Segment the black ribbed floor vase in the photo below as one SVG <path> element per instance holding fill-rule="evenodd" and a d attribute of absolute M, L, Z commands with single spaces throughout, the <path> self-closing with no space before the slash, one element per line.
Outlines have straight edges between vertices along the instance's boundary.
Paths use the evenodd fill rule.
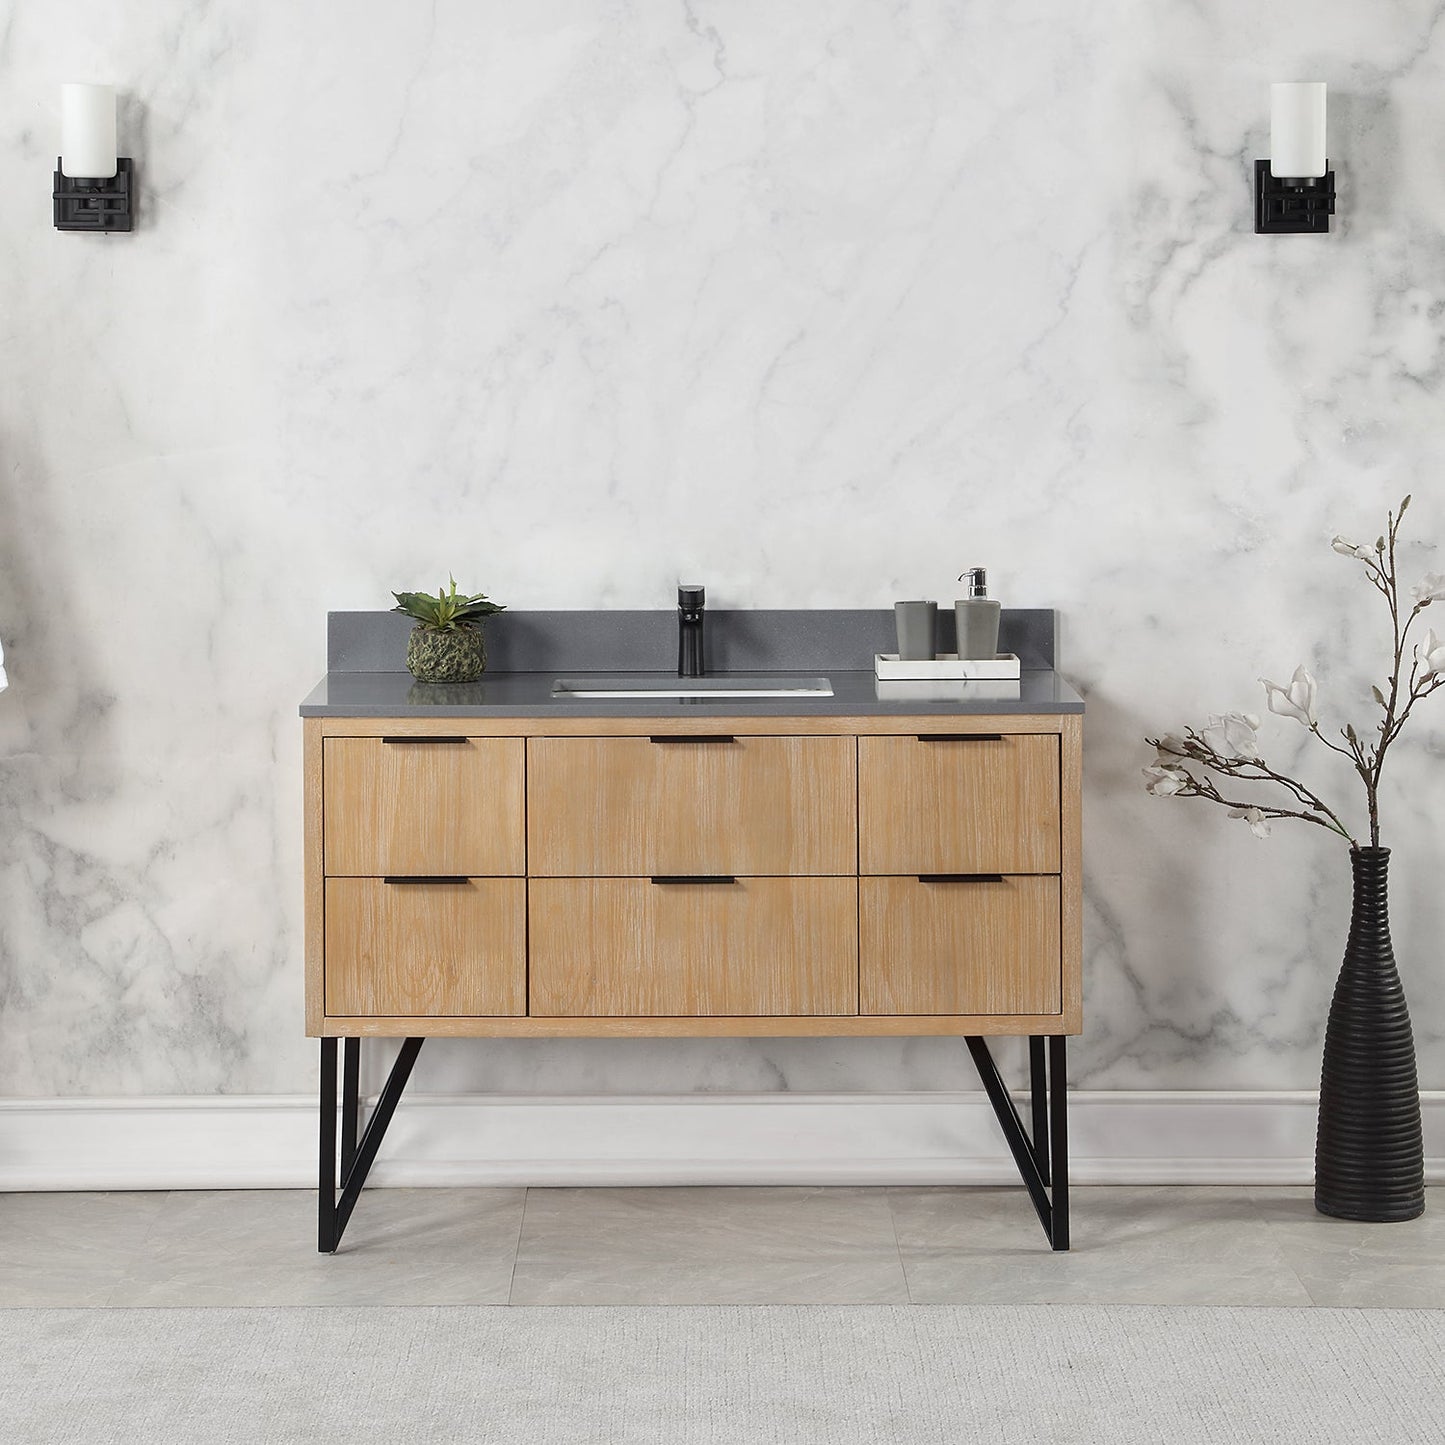
<path fill-rule="evenodd" d="M 1350 850 L 1354 883 L 1353 910 L 1347 948 L 1331 1004 L 1324 1047 L 1316 1151 L 1315 1206 L 1320 1213 L 1351 1220 L 1387 1223 L 1415 1218 L 1424 1211 L 1423 1145 L 1416 1059 L 1409 1016 L 1390 941 L 1387 890 L 1388 848 L 1364 847 Z"/>

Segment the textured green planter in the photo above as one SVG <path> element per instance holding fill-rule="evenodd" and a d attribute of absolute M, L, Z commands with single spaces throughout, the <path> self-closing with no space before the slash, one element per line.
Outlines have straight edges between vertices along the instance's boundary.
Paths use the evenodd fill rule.
<path fill-rule="evenodd" d="M 418 681 L 432 683 L 463 683 L 477 680 L 485 670 L 486 656 L 484 637 L 480 628 L 464 627 L 440 631 L 418 625 L 410 633 L 407 649 L 407 668 Z"/>

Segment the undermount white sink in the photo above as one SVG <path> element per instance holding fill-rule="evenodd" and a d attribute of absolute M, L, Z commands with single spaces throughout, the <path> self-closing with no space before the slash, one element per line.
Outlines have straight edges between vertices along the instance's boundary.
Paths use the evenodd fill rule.
<path fill-rule="evenodd" d="M 597 674 L 584 677 L 560 678 L 553 683 L 552 696 L 554 700 L 698 699 L 757 700 L 800 697 L 821 698 L 834 696 L 830 680 L 825 677 L 730 675 L 690 678 L 666 674 L 639 674 L 617 675 Z"/>

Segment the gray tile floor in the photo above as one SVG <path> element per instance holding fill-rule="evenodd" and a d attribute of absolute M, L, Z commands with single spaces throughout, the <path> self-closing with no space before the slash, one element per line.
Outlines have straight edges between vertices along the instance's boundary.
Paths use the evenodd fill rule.
<path fill-rule="evenodd" d="M 1445 1209 L 1406 1224 L 1361 1226 L 1317 1216 L 1308 1189 L 1093 1187 L 1073 1191 L 1074 1250 L 1050 1253 L 1020 1188 L 789 1188 L 371 1189 L 362 1197 L 339 1253 L 327 1258 L 314 1252 L 314 1194 L 298 1191 L 0 1195 L 0 1306 L 835 1303 L 1113 1303 L 1445 1307 Z"/>

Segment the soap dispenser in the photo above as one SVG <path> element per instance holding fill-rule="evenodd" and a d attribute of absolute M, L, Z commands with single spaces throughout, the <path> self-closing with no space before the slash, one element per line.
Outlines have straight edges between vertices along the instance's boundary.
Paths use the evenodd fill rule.
<path fill-rule="evenodd" d="M 987 596 L 986 569 L 974 566 L 957 579 L 968 583 L 968 596 L 955 602 L 957 641 L 957 657 L 961 660 L 993 660 L 997 654 L 1001 604 Z"/>

